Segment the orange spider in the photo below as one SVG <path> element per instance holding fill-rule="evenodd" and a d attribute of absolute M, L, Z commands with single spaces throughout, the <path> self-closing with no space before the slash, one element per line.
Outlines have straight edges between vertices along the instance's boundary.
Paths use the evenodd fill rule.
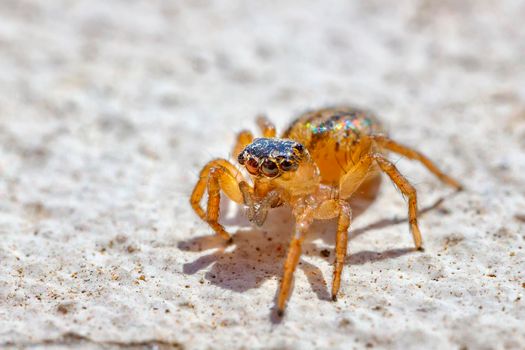
<path fill-rule="evenodd" d="M 260 226 L 264 223 L 269 209 L 287 204 L 291 207 L 296 223 L 295 233 L 289 246 L 277 303 L 278 314 L 282 316 L 289 296 L 293 275 L 299 260 L 302 243 L 312 221 L 338 218 L 335 249 L 336 253 L 331 295 L 335 301 L 340 285 L 340 279 L 347 250 L 348 230 L 352 215 L 349 202 L 353 193 L 367 180 L 381 171 L 385 172 L 408 200 L 408 211 L 410 228 L 416 248 L 422 249 L 422 239 L 417 220 L 418 215 L 416 190 L 385 155 L 388 150 L 420 162 L 443 182 L 460 190 L 460 183 L 440 171 L 435 164 L 422 154 L 388 138 L 380 123 L 372 113 L 352 107 L 333 107 L 307 112 L 296 119 L 280 138 L 276 138 L 276 129 L 266 118 L 260 117 L 257 121 L 264 138 L 254 138 L 248 130 L 239 133 L 234 150 L 240 164 L 244 166 L 250 175 L 253 186 L 248 183 L 239 169 L 226 159 L 211 160 L 202 170 L 199 179 L 191 196 L 191 205 L 200 218 L 208 223 L 220 237 L 231 243 L 232 238 L 218 222 L 220 195 L 221 190 L 232 200 L 247 207 L 247 215 L 250 221 Z M 207 188 L 208 194 L 207 211 L 200 207 L 200 202 Z"/>

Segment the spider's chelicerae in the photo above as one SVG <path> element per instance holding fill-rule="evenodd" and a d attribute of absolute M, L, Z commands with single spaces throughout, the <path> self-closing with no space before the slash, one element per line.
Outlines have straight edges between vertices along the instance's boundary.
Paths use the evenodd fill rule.
<path fill-rule="evenodd" d="M 335 301 L 340 285 L 340 279 L 347 251 L 347 235 L 352 216 L 349 200 L 362 184 L 380 171 L 385 172 L 408 200 L 408 211 L 410 228 L 416 249 L 422 249 L 422 239 L 417 220 L 418 215 L 416 190 L 385 155 L 388 151 L 397 153 L 411 159 L 419 161 L 443 182 L 461 190 L 460 183 L 439 170 L 435 164 L 422 154 L 389 138 L 378 120 L 372 113 L 352 107 L 336 107 L 311 111 L 299 116 L 280 137 L 276 137 L 276 129 L 266 118 L 260 117 L 257 121 L 264 137 L 255 139 L 249 131 L 239 133 L 234 150 L 237 160 L 250 174 L 251 184 L 245 178 L 239 169 L 226 159 L 214 159 L 203 168 L 191 197 L 191 204 L 196 213 L 214 229 L 216 233 L 227 241 L 231 241 L 231 236 L 218 221 L 221 190 L 232 200 L 247 207 L 247 215 L 250 221 L 260 226 L 264 223 L 269 209 L 286 204 L 291 207 L 296 222 L 294 234 L 288 249 L 277 304 L 278 313 L 282 316 L 290 291 L 293 275 L 299 260 L 302 243 L 313 220 L 337 218 L 336 251 L 331 295 Z M 208 194 L 207 209 L 203 209 L 199 204 L 206 190 Z"/>

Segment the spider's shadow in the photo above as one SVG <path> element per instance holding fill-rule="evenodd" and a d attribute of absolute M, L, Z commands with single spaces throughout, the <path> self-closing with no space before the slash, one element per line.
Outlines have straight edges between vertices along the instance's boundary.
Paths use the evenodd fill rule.
<path fill-rule="evenodd" d="M 205 278 L 212 283 L 226 289 L 241 292 L 254 288 L 258 288 L 264 281 L 273 277 L 280 278 L 282 273 L 282 267 L 288 245 L 293 228 L 293 221 L 289 208 L 278 208 L 273 210 L 263 228 L 252 228 L 248 222 L 241 213 L 230 219 L 222 220 L 226 225 L 237 225 L 245 228 L 238 230 L 233 236 L 233 244 L 227 246 L 223 240 L 215 235 L 207 235 L 180 242 L 177 247 L 184 251 L 200 252 L 214 249 L 211 252 L 198 258 L 194 261 L 183 266 L 184 274 L 194 274 L 206 268 Z M 320 239 L 328 244 L 333 245 L 336 228 L 336 220 L 315 222 L 303 246 L 303 256 L 320 256 L 332 263 L 334 254 L 320 249 L 313 241 Z M 320 300 L 331 300 L 331 296 L 325 279 L 320 269 L 302 258 L 298 267 L 306 276 L 313 290 Z M 348 256 L 346 260 L 347 265 L 360 265 L 398 257 L 413 252 L 414 248 L 392 249 L 381 252 L 363 251 Z M 370 206 L 375 199 L 380 185 L 380 180 L 374 180 L 369 183 L 371 187 L 364 190 L 352 200 L 353 216 L 355 218 Z M 382 228 L 406 222 L 407 218 L 383 219 L 364 227 L 351 230 L 349 234 L 349 241 L 370 230 Z M 421 213 L 429 211 L 439 206 L 444 199 L 441 198 L 430 206 L 423 209 Z M 279 322 L 280 318 L 276 316 L 273 309 L 271 318 L 273 322 Z"/>

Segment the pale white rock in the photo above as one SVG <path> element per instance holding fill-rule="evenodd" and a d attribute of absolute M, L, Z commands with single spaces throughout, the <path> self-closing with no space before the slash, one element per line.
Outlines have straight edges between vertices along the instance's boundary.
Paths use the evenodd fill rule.
<path fill-rule="evenodd" d="M 520 0 L 484 1 L 196 1 L 67 1 L 5 0 L 0 3 L 0 348 L 68 349 L 119 348 L 253 349 L 374 348 L 415 349 L 525 349 L 525 58 L 525 4 Z M 285 318 L 279 323 L 272 312 L 286 248 L 294 224 L 287 209 L 274 210 L 263 228 L 252 228 L 238 211 L 225 211 L 223 221 L 235 237 L 235 244 L 225 249 L 191 210 L 187 201 L 200 169 L 210 158 L 230 156 L 236 131 L 253 127 L 256 114 L 265 112 L 282 129 L 302 110 L 340 103 L 352 103 L 375 110 L 388 125 L 393 137 L 426 153 L 466 185 L 466 191 L 455 195 L 418 165 L 393 155 L 394 160 L 418 189 L 421 208 L 430 208 L 442 197 L 444 202 L 427 211 L 420 220 L 426 251 L 413 253 L 406 219 L 406 202 L 385 178 L 377 199 L 352 223 L 349 255 L 338 302 L 328 301 L 334 255 L 325 258 L 320 251 L 333 249 L 334 223 L 316 223 L 306 244 Z"/>

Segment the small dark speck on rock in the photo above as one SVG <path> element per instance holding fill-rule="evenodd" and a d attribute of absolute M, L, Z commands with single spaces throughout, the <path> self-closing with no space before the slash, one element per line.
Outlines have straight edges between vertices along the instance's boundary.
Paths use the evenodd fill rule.
<path fill-rule="evenodd" d="M 525 223 L 525 214 L 517 214 L 513 217 L 515 217 L 515 219 L 521 222 Z"/>
<path fill-rule="evenodd" d="M 438 212 L 443 215 L 447 215 L 450 214 L 450 210 L 446 208 L 442 207 L 438 209 Z"/>
<path fill-rule="evenodd" d="M 325 257 L 325 258 L 330 256 L 330 251 L 326 249 L 324 249 L 320 251 L 320 255 L 323 257 Z"/>
<path fill-rule="evenodd" d="M 68 310 L 66 306 L 64 305 L 59 305 L 57 308 L 57 310 L 59 313 L 64 314 L 64 315 L 68 313 Z"/>
<path fill-rule="evenodd" d="M 195 305 L 189 302 L 183 302 L 178 304 L 180 305 L 178 306 L 194 309 L 195 307 Z"/>
<path fill-rule="evenodd" d="M 339 327 L 341 328 L 350 326 L 352 325 L 352 321 L 348 319 L 344 318 L 339 322 Z"/>
<path fill-rule="evenodd" d="M 117 235 L 115 239 L 117 243 L 122 244 L 126 242 L 127 238 L 125 235 L 121 234 L 120 234 L 118 235 Z"/>

